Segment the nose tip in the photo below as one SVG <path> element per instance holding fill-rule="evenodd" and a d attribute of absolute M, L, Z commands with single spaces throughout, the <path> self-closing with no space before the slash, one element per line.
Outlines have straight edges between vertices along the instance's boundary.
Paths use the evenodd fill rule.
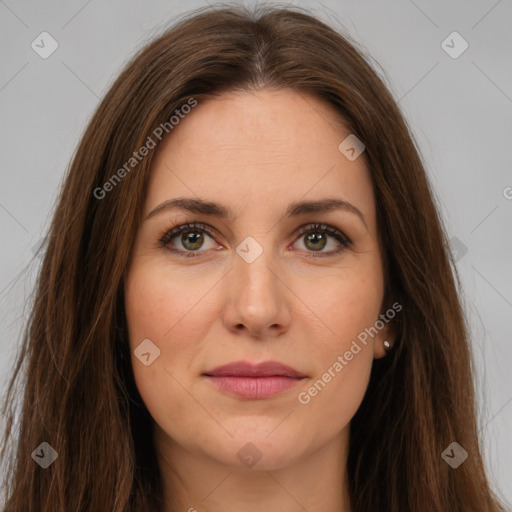
<path fill-rule="evenodd" d="M 261 245 L 256 246 L 247 236 L 246 242 L 239 245 L 243 255 L 234 267 L 231 279 L 231 297 L 225 310 L 225 318 L 226 326 L 239 334 L 246 330 L 251 337 L 259 339 L 266 339 L 277 336 L 288 328 L 290 317 L 282 287 L 274 272 L 269 265 L 270 254 L 265 254 Z M 245 256 L 251 255 L 252 262 L 249 264 Z M 254 254 L 258 254 L 253 260 Z M 261 251 L 257 248 L 261 247 Z"/>

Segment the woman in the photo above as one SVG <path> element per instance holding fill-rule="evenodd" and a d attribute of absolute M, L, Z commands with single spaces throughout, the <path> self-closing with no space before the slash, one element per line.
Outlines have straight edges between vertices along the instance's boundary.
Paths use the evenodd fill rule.
<path fill-rule="evenodd" d="M 195 511 L 326 510 L 344 512 L 503 511 L 487 480 L 478 443 L 469 346 L 446 241 L 423 165 L 406 124 L 390 93 L 352 42 L 301 10 L 264 8 L 256 15 L 235 7 L 195 12 L 142 50 L 117 79 L 91 120 L 69 169 L 53 219 L 28 329 L 6 400 L 7 426 L 2 456 L 10 463 L 6 502 L 7 511 Z M 8 437 L 13 434 L 15 384 L 25 382 L 16 452 L 8 454 Z"/>

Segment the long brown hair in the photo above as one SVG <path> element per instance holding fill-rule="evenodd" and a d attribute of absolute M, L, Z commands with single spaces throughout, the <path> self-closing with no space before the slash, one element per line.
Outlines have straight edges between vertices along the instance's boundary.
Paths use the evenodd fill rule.
<path fill-rule="evenodd" d="M 125 166 L 159 126 L 168 122 L 173 113 L 192 98 L 198 102 L 226 91 L 266 88 L 291 88 L 312 93 L 333 105 L 353 132 L 363 143 L 375 193 L 379 231 L 384 251 L 387 302 L 397 301 L 403 305 L 395 346 L 389 356 L 374 361 L 368 390 L 352 422 L 347 473 L 353 512 L 487 512 L 503 510 L 487 480 L 478 440 L 473 377 L 467 329 L 456 287 L 458 279 L 421 158 L 409 128 L 390 93 L 357 44 L 299 8 L 262 7 L 252 12 L 240 6 L 195 10 L 140 51 L 125 68 L 95 112 L 83 136 L 65 178 L 47 238 L 48 243 L 23 341 L 2 409 L 7 419 L 1 454 L 6 475 L 5 496 L 7 512 L 105 511 L 118 512 L 160 511 L 162 491 L 151 436 L 151 419 L 136 389 L 132 373 L 123 298 L 123 281 L 140 218 L 154 150 L 132 167 Z M 32 452 L 45 441 L 58 453 L 58 459 L 45 470 L 33 461 Z M 440 455 L 455 440 L 470 456 L 455 470 Z M 20 395 L 19 423 L 14 405 Z"/>

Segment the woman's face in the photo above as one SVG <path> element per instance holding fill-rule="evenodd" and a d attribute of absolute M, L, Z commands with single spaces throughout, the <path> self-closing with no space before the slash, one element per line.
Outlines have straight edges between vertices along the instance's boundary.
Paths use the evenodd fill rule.
<path fill-rule="evenodd" d="M 160 145 L 153 167 L 143 213 L 125 285 L 125 296 L 133 370 L 138 390 L 155 422 L 155 439 L 161 449 L 180 450 L 230 466 L 257 467 L 268 470 L 282 468 L 347 437 L 349 424 L 365 395 L 373 359 L 384 356 L 383 341 L 389 337 L 387 322 L 373 337 L 365 329 L 373 328 L 383 311 L 383 271 L 377 233 L 375 203 L 369 173 L 363 156 L 339 146 L 351 132 L 341 126 L 332 107 L 318 98 L 290 90 L 231 93 L 199 102 Z M 321 206 L 325 200 L 343 201 L 348 206 L 328 209 Z M 197 212 L 169 204 L 178 197 Z M 170 235 L 171 228 L 191 223 L 200 224 Z"/>

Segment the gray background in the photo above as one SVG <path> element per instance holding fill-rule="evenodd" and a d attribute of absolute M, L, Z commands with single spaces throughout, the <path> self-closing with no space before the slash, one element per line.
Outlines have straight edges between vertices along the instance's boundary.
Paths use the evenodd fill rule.
<path fill-rule="evenodd" d="M 471 325 L 480 413 L 478 419 L 487 466 L 493 486 L 512 503 L 512 344 L 509 332 L 512 309 L 511 241 L 512 195 L 512 30 L 512 4 L 510 0 L 452 1 L 393 0 L 385 1 L 295 2 L 354 37 L 384 69 L 380 71 L 411 125 L 438 196 L 440 207 L 456 255 L 465 307 Z M 2 263 L 0 267 L 0 317 L 1 341 L 0 383 L 2 387 L 13 362 L 24 315 L 23 304 L 31 289 L 40 259 L 36 258 L 28 271 L 27 267 L 47 227 L 63 174 L 89 117 L 121 68 L 134 52 L 180 14 L 206 3 L 153 0 L 145 2 L 112 0 L 34 1 L 0 0 L 0 110 L 1 150 L 0 225 L 2 244 Z M 50 33 L 60 46 L 51 56 L 44 60 L 30 46 L 44 30 Z M 457 58 L 450 57 L 441 45 L 456 30 L 470 46 Z M 454 52 L 461 48 L 460 41 L 448 42 Z"/>

